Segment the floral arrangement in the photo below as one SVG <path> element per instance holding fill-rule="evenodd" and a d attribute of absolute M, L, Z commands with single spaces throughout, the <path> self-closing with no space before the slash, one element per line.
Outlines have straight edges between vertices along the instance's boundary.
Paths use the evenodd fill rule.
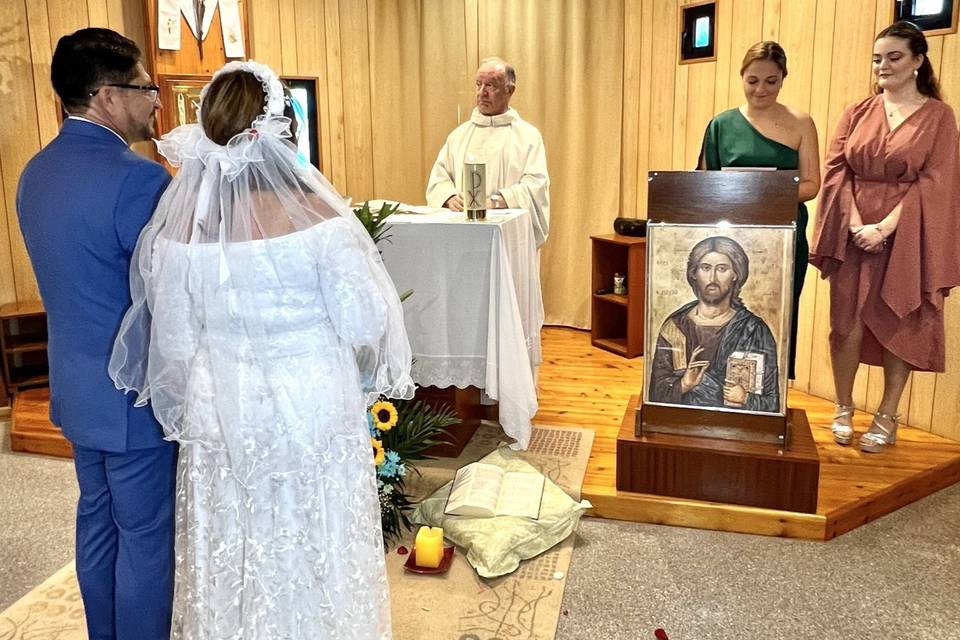
<path fill-rule="evenodd" d="M 410 462 L 431 458 L 424 451 L 442 442 L 437 438 L 447 432 L 447 427 L 459 421 L 455 413 L 447 407 L 435 408 L 419 400 L 393 402 L 382 399 L 370 406 L 368 420 L 372 447 L 376 465 L 378 491 L 381 509 L 382 526 L 385 546 L 397 541 L 405 529 L 409 530 L 412 525 L 407 515 L 414 506 L 405 490 L 405 483 L 408 472 L 416 470 Z"/>
<path fill-rule="evenodd" d="M 384 541 L 385 547 L 398 541 L 403 532 L 413 527 L 407 515 L 415 507 L 406 491 L 405 483 L 409 472 L 417 472 L 412 462 L 432 458 L 425 453 L 430 447 L 443 443 L 438 438 L 447 433 L 447 427 L 460 422 L 454 411 L 446 407 L 436 408 L 420 400 L 407 400 L 391 401 L 382 398 L 369 408 L 368 420 L 372 449 L 375 461 Z M 384 203 L 379 210 L 372 210 L 367 202 L 353 211 L 375 244 L 388 239 L 386 219 L 398 210 L 399 204 Z M 411 290 L 400 294 L 401 301 L 413 294 Z"/>

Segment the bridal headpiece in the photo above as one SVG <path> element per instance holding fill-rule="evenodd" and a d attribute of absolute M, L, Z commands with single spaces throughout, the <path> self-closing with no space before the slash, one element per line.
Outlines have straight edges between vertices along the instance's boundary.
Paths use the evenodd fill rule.
<path fill-rule="evenodd" d="M 260 81 L 266 98 L 263 113 L 252 122 L 246 130 L 237 134 L 222 146 L 207 138 L 202 129 L 202 106 L 210 85 L 204 86 L 200 98 L 200 112 L 197 124 L 183 125 L 164 135 L 156 142 L 159 153 L 173 166 L 180 167 L 186 159 L 199 159 L 207 166 L 217 163 L 223 174 L 229 178 L 235 177 L 251 162 L 262 161 L 262 152 L 258 143 L 268 140 L 275 141 L 287 140 L 292 137 L 290 118 L 284 115 L 287 101 L 283 86 L 278 76 L 266 65 L 252 60 L 229 62 L 213 75 L 211 82 L 222 75 L 242 71 L 250 73 Z"/>
<path fill-rule="evenodd" d="M 255 76 L 261 83 L 267 99 L 264 108 L 264 116 L 283 116 L 285 109 L 286 100 L 282 83 L 276 74 L 267 66 L 252 60 L 246 61 L 235 61 L 227 63 L 213 75 L 213 80 L 222 75 L 244 70 Z M 208 85 L 201 91 L 201 105 L 207 91 Z"/>

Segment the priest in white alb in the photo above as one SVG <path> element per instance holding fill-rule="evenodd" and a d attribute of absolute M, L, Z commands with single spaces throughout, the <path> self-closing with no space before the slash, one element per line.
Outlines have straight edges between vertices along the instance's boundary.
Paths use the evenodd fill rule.
<path fill-rule="evenodd" d="M 523 120 L 515 109 L 508 107 L 516 86 L 516 75 L 513 67 L 499 58 L 489 58 L 482 61 L 476 73 L 476 106 L 469 119 L 452 131 L 439 153 L 429 178 L 426 194 L 427 205 L 459 211 L 463 209 L 462 183 L 464 161 L 485 163 L 487 189 L 489 193 L 487 208 L 521 208 L 529 211 L 537 247 L 545 242 L 549 232 L 549 181 L 543 137 L 534 126 Z"/>

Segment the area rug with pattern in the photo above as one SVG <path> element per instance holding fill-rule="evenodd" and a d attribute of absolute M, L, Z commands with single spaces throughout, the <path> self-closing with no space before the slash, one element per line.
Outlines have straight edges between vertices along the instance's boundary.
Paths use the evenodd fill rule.
<path fill-rule="evenodd" d="M 516 640 L 548 640 L 555 635 L 567 573 L 572 555 L 574 535 L 547 552 L 524 562 L 513 574 L 490 580 L 480 578 L 460 553 L 455 555 L 450 570 L 445 574 L 434 576 L 408 573 L 402 567 L 407 558 L 394 548 L 387 553 L 387 568 L 391 592 L 393 633 L 396 640 L 491 640 L 505 638 Z M 84 614 L 72 561 L 0 614 L 0 640 L 86 640 Z M 593 431 L 585 429 L 536 425 L 534 429 L 529 449 L 520 455 L 577 500 L 593 441 Z M 419 465 L 420 474 L 411 477 L 407 490 L 418 499 L 426 496 L 453 478 L 456 469 L 486 455 L 500 444 L 503 432 L 494 425 L 482 425 L 459 457 L 426 461 Z M 400 544 L 411 547 L 412 533 Z"/>

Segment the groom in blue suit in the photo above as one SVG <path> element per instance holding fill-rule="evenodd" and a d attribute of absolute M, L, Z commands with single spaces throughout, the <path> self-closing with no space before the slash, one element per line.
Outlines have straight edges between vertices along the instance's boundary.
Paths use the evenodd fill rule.
<path fill-rule="evenodd" d="M 128 284 L 130 261 L 140 231 L 150 217 L 170 177 L 161 166 L 134 153 L 128 145 L 153 138 L 158 92 L 140 62 L 141 52 L 131 40 L 107 29 L 84 29 L 60 39 L 51 64 L 51 81 L 68 115 L 58 136 L 27 164 L 16 192 L 19 221 L 47 313 L 50 369 L 50 418 L 72 443 L 80 493 L 76 525 L 76 565 L 90 640 L 166 640 L 169 636 L 173 581 L 173 535 L 176 446 L 162 439 L 163 433 L 149 407 L 133 407 L 133 398 L 117 390 L 106 372 L 114 338 L 130 300 Z"/>

